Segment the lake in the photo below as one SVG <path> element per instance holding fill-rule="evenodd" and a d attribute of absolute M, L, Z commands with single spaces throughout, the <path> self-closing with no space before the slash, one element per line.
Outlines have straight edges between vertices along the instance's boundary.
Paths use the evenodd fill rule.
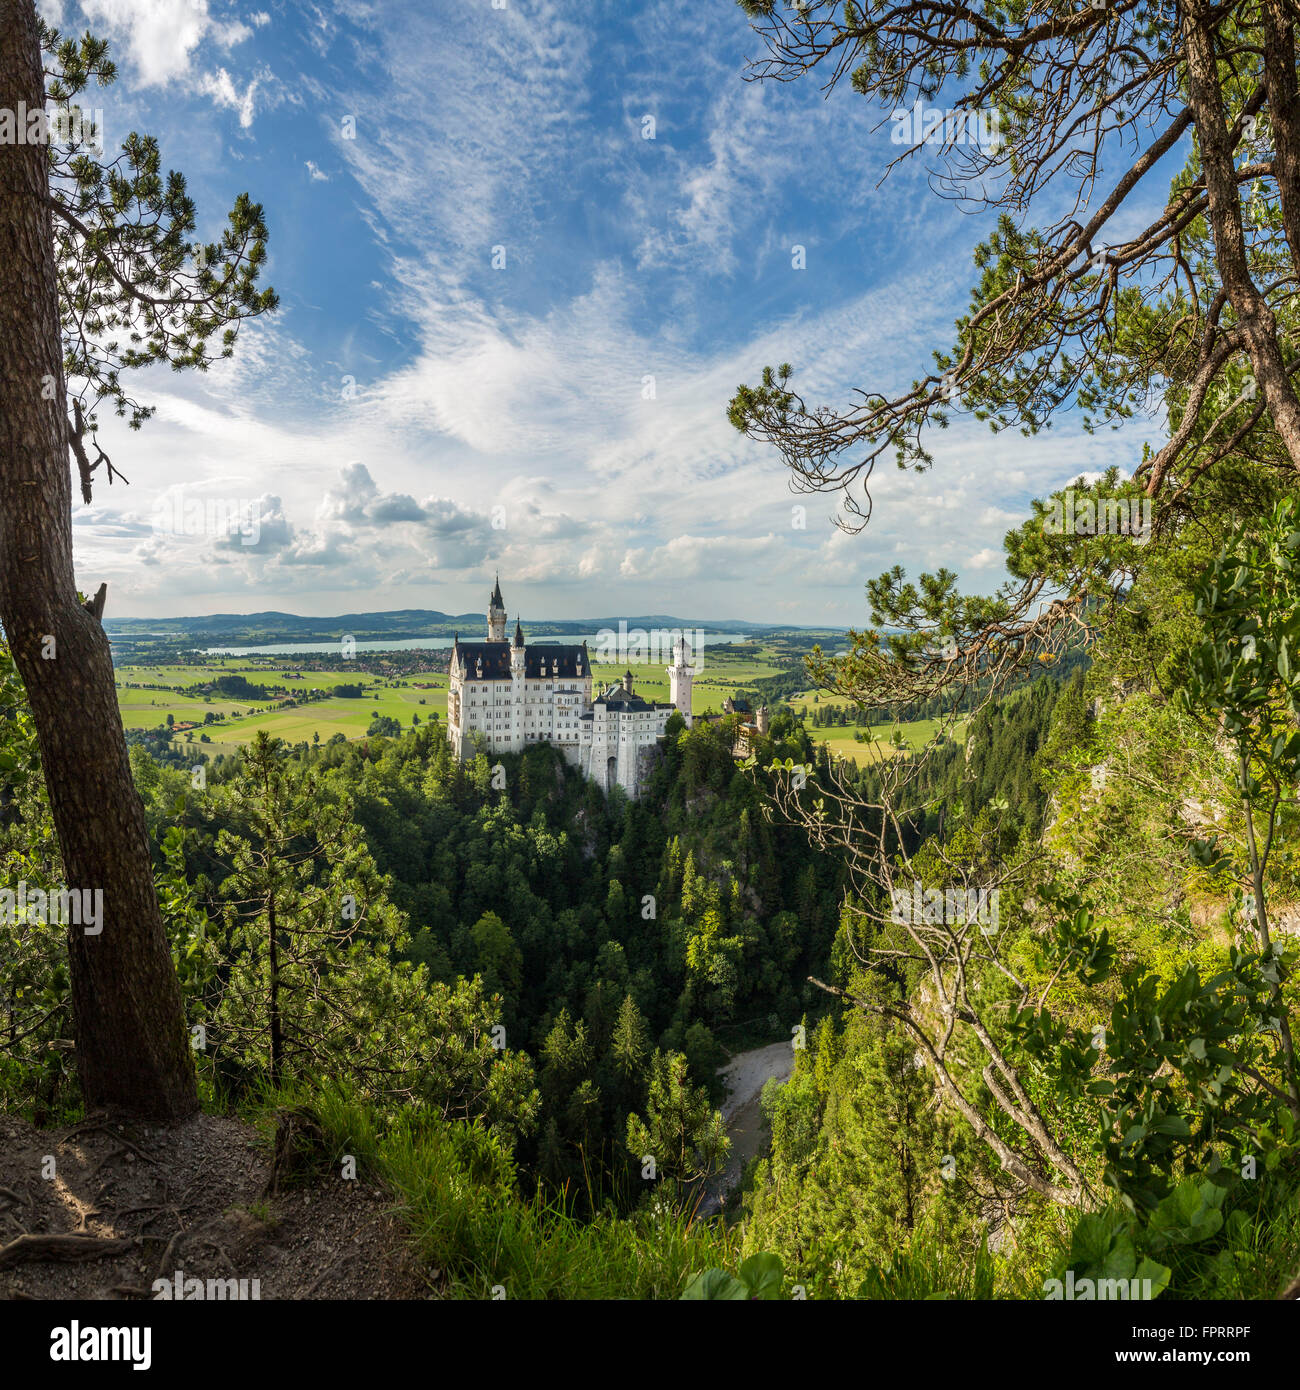
<path fill-rule="evenodd" d="M 204 649 L 205 654 L 214 656 L 331 654 L 339 652 L 341 641 L 337 640 L 322 642 L 288 643 L 246 646 L 215 646 Z M 395 639 L 356 642 L 355 651 L 360 652 L 419 650 L 439 650 L 451 647 L 454 639 L 442 637 L 431 638 Z M 706 633 L 699 629 L 649 629 L 648 634 L 684 632 L 693 650 L 702 646 L 752 641 L 750 633 Z M 547 637 L 530 639 L 529 646 L 551 643 L 580 643 L 585 641 L 593 646 L 610 640 L 610 633 Z M 661 645 L 661 654 L 669 657 L 668 645 Z M 628 638 L 632 637 L 639 630 L 630 628 Z M 466 640 L 481 641 L 481 637 L 474 635 Z"/>

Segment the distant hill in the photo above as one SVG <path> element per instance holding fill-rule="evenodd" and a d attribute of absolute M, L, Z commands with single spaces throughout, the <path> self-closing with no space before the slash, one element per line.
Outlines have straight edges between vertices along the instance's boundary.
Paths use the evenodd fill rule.
<path fill-rule="evenodd" d="M 126 643 L 162 638 L 197 645 L 256 645 L 337 640 L 348 633 L 359 641 L 451 637 L 457 632 L 477 639 L 486 623 L 482 611 L 452 615 L 439 610 L 404 610 L 344 614 L 333 617 L 306 617 L 273 610 L 247 614 L 219 614 L 166 618 L 107 618 L 103 624 L 110 637 Z M 620 621 L 629 629 L 701 628 L 706 631 L 757 634 L 827 631 L 784 624 L 762 624 L 740 619 L 702 619 L 660 615 L 531 621 L 524 625 L 529 638 L 558 637 L 611 629 L 618 632 Z"/>
<path fill-rule="evenodd" d="M 481 614 L 450 615 L 436 610 L 395 610 L 390 612 L 345 614 L 334 617 L 312 618 L 272 610 L 247 614 L 220 614 L 167 618 L 105 618 L 105 631 L 126 635 L 143 632 L 185 635 L 219 635 L 257 630 L 279 635 L 307 630 L 331 636 L 354 631 L 359 627 L 408 636 L 439 635 L 426 629 L 484 620 Z"/>

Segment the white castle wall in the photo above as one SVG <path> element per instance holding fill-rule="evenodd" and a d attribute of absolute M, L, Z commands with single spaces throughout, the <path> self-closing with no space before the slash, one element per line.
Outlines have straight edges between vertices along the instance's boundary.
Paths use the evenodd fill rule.
<path fill-rule="evenodd" d="M 527 648 L 511 646 L 509 679 L 487 679 L 453 659 L 449 682 L 448 739 L 458 760 L 474 755 L 474 733 L 482 733 L 489 753 L 517 753 L 540 741 L 556 746 L 567 761 L 608 792 L 616 784 L 635 799 L 658 754 L 658 741 L 675 706 L 690 726 L 693 673 L 684 641 L 678 643 L 668 672 L 672 707 L 652 707 L 648 710 L 621 710 L 593 700 L 591 671 L 585 669 L 579 678 L 526 678 Z M 488 614 L 488 641 L 505 643 L 506 609 L 492 604 Z"/>

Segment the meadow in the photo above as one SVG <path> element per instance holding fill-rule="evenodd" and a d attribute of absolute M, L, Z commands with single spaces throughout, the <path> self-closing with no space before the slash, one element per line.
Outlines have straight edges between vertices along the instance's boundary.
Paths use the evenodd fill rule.
<path fill-rule="evenodd" d="M 172 739 L 173 747 L 200 745 L 202 732 L 209 737 L 202 749 L 211 754 L 236 752 L 262 729 L 290 743 L 324 741 L 340 733 L 349 739 L 363 738 L 376 714 L 391 717 L 406 729 L 417 715 L 422 722 L 433 714 L 446 718 L 447 676 L 434 670 L 398 675 L 346 669 L 316 671 L 303 669 L 304 657 L 222 656 L 193 663 L 152 666 L 124 664 L 115 669 L 119 704 L 126 729 L 153 729 L 165 724 L 169 713 L 175 722 L 200 725 Z M 779 655 L 755 642 L 706 649 L 692 689 L 692 713 L 720 712 L 724 699 L 757 680 L 780 674 Z M 286 707 L 281 700 L 251 700 L 217 694 L 207 696 L 184 693 L 187 689 L 235 674 L 254 685 L 282 688 L 292 696 L 347 684 L 361 687 L 360 698 L 328 697 Z M 634 689 L 647 700 L 668 702 L 669 684 L 663 661 L 632 664 Z M 593 662 L 596 685 L 600 689 L 621 680 L 629 662 Z M 220 717 L 220 723 L 203 726 L 208 713 Z M 375 661 L 377 654 L 367 653 L 367 663 Z"/>
<path fill-rule="evenodd" d="M 919 751 L 939 733 L 964 743 L 969 720 L 961 718 L 953 722 L 936 718 L 871 725 L 858 730 L 852 727 L 815 727 L 809 720 L 818 707 L 849 708 L 853 702 L 842 696 L 811 689 L 791 695 L 787 703 L 795 713 L 805 717 L 805 727 L 810 737 L 826 745 L 835 754 L 862 763 L 880 758 L 896 756 L 900 750 L 892 742 L 896 730 L 901 736 L 906 750 Z M 855 733 L 872 736 L 875 741 L 867 745 L 855 739 Z"/>
<path fill-rule="evenodd" d="M 128 729 L 158 728 L 171 715 L 176 723 L 191 722 L 201 726 L 176 737 L 172 745 L 199 744 L 201 732 L 210 737 L 204 751 L 230 753 L 252 740 L 260 728 L 291 743 L 329 740 L 337 732 L 350 739 L 363 737 L 376 714 L 395 718 L 404 727 L 411 727 L 413 716 L 446 718 L 447 677 L 433 672 L 394 676 L 358 671 L 309 671 L 284 659 L 227 657 L 186 665 L 118 667 L 115 673 L 123 722 Z M 222 675 L 241 675 L 253 685 L 284 688 L 290 697 L 347 684 L 362 687 L 360 698 L 331 697 L 288 706 L 282 700 L 251 700 L 223 695 L 199 696 L 181 693 L 185 688 L 212 681 Z M 202 727 L 208 713 L 219 716 L 222 722 Z M 167 689 L 137 688 L 146 683 Z"/>
<path fill-rule="evenodd" d="M 900 751 L 918 752 L 940 732 L 960 742 L 965 742 L 968 721 L 961 719 L 951 726 L 938 719 L 924 719 L 897 724 L 883 723 L 864 728 L 860 732 L 874 737 L 874 742 L 868 744 L 855 740 L 853 728 L 816 728 L 806 724 L 805 728 L 812 739 L 825 744 L 833 753 L 860 763 L 898 755 Z M 901 734 L 904 746 L 902 750 L 894 746 L 892 739 L 896 730 Z"/>
<path fill-rule="evenodd" d="M 262 729 L 290 743 L 325 741 L 340 733 L 349 740 L 363 738 L 376 714 L 394 718 L 404 729 L 411 727 L 414 716 L 446 718 L 447 676 L 433 671 L 396 675 L 342 669 L 321 671 L 303 670 L 301 658 L 224 656 L 189 664 L 150 666 L 124 664 L 116 669 L 119 705 L 127 729 L 158 728 L 171 714 L 175 722 L 201 726 L 177 735 L 172 746 L 199 745 L 201 732 L 209 736 L 202 749 L 212 754 L 236 752 Z M 692 688 L 692 713 L 720 712 L 724 699 L 758 680 L 780 674 L 782 655 L 755 642 L 707 649 Z M 931 719 L 870 727 L 875 743 L 858 743 L 851 728 L 808 728 L 810 734 L 837 755 L 860 762 L 897 755 L 890 741 L 897 726 L 908 749 L 918 750 L 942 729 L 942 721 Z M 183 694 L 186 689 L 225 675 L 240 675 L 255 685 L 283 688 L 290 696 L 352 684 L 362 687 L 360 698 L 326 697 L 286 708 L 281 702 Z M 634 689 L 648 700 L 668 702 L 668 679 L 661 662 L 632 664 Z M 842 697 L 805 689 L 786 702 L 795 712 L 850 703 Z M 599 689 L 622 679 L 627 662 L 595 662 L 592 667 Z M 964 719 L 948 732 L 959 740 L 965 737 Z M 221 723 L 203 726 L 207 714 L 219 715 Z"/>

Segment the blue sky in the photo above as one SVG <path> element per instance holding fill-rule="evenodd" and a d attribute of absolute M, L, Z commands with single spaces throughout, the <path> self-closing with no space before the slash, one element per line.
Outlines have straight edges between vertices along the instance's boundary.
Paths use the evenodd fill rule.
<path fill-rule="evenodd" d="M 792 495 L 776 453 L 741 438 L 725 420 L 729 395 L 768 363 L 791 360 L 806 400 L 842 404 L 852 386 L 901 387 L 926 370 L 967 299 L 973 246 L 989 227 L 934 195 L 919 163 L 876 181 L 893 153 L 884 116 L 846 89 L 827 99 L 813 86 L 745 83 L 743 61 L 760 47 L 732 0 L 564 0 L 351 0 L 339 5 L 301 0 L 41 0 L 47 19 L 109 37 L 121 77 L 95 98 L 111 147 L 133 128 L 158 135 L 166 165 L 185 170 L 208 238 L 240 190 L 264 204 L 278 313 L 243 330 L 235 359 L 203 375 L 154 372 L 137 383 L 159 412 L 137 435 L 106 421 L 103 442 L 132 485 L 106 487 L 73 515 L 82 588 L 108 580 L 113 617 L 278 609 L 313 614 L 396 608 L 480 609 L 498 569 L 509 609 L 534 617 L 659 613 L 822 625 L 867 623 L 864 582 L 888 567 L 955 569 L 973 590 L 1001 581 L 1001 539 L 1032 497 L 1114 462 L 1131 469 L 1158 420 L 1092 439 L 1067 420 L 1033 441 L 961 420 L 931 441 L 937 467 L 923 475 L 878 469 L 873 521 L 859 537 L 833 527 L 834 497 Z M 191 500 L 258 505 L 259 537 L 159 529 L 159 512 Z M 1167 185 L 1151 183 L 1149 205 L 1162 205 Z M 807 507 L 806 530 L 791 526 L 796 504 Z M 806 270 L 792 268 L 794 246 L 806 247 Z"/>

